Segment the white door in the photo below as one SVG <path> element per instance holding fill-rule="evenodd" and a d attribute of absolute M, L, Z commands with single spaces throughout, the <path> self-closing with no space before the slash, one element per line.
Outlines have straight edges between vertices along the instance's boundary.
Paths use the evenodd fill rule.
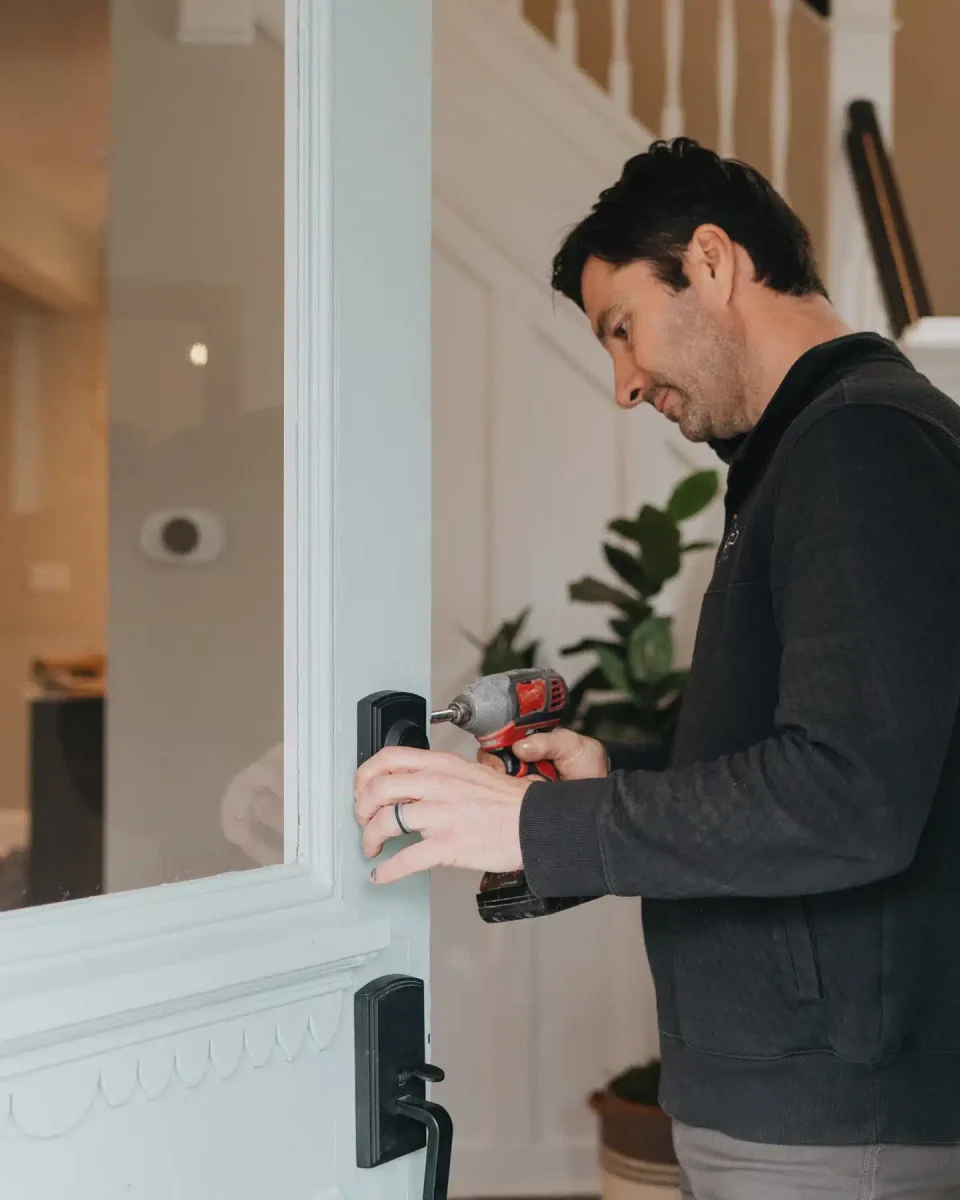
<path fill-rule="evenodd" d="M 384 688 L 430 696 L 430 0 L 286 0 L 253 0 L 116 0 L 114 15 L 140 14 L 146 31 L 142 59 L 124 69 L 149 74 L 177 27 L 197 70 L 230 72 L 229 60 L 269 37 L 286 64 L 286 164 L 284 440 L 284 864 L 128 891 L 123 870 L 164 873 L 162 860 L 139 859 L 136 836 L 107 838 L 107 895 L 1 915 L 0 943 L 0 1195 L 6 1200 L 391 1200 L 422 1195 L 425 1165 L 422 1149 L 371 1169 L 357 1166 L 355 1003 L 360 988 L 390 974 L 428 981 L 428 881 L 420 878 L 382 892 L 371 886 L 352 811 L 359 700 Z M 146 377 L 151 350 L 128 311 L 132 342 Z M 157 825 L 178 801 L 171 793 L 152 802 Z M 118 553 L 134 544 L 118 516 L 112 532 Z M 206 342 L 191 347 L 192 365 L 207 364 Z M 179 576 L 157 574 L 156 588 L 173 588 Z M 123 643 L 116 647 L 118 686 L 123 683 Z M 127 105 L 114 119 L 134 123 L 138 114 Z M 416 1027 L 416 996 L 404 1020 Z M 172 188 L 165 203 L 175 207 L 182 195 Z M 120 716 L 110 738 L 125 733 Z M 187 400 L 171 390 L 172 407 Z"/>

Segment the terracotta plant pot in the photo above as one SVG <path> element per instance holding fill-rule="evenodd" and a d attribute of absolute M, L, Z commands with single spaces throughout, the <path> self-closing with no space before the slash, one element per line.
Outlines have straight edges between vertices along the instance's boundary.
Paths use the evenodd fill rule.
<path fill-rule="evenodd" d="M 589 1104 L 599 1117 L 603 1187 L 603 1200 L 680 1200 L 679 1173 L 673 1146 L 671 1120 L 660 1107 L 623 1100 L 608 1090 L 592 1093 Z"/>

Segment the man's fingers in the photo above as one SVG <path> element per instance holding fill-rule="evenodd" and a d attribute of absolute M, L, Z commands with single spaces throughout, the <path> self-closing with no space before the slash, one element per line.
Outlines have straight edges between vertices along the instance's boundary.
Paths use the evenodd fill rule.
<path fill-rule="evenodd" d="M 361 826 L 365 826 L 382 809 L 393 806 L 398 802 L 441 802 L 462 791 L 463 779 L 455 775 L 439 774 L 433 770 L 425 770 L 410 773 L 383 775 L 371 779 L 355 801 L 355 813 Z M 474 765 L 474 770 L 482 770 L 487 771 Z"/>
<path fill-rule="evenodd" d="M 448 762 L 461 761 L 458 756 L 444 752 L 423 749 L 412 747 L 386 746 L 359 767 L 356 776 L 355 790 L 361 789 L 368 780 L 384 773 L 407 772 L 425 769 L 428 764 L 444 765 Z"/>
<path fill-rule="evenodd" d="M 449 775 L 464 777 L 476 770 L 478 764 L 467 761 L 459 755 L 447 752 L 406 747 L 390 746 L 382 749 L 359 767 L 355 779 L 355 795 L 362 791 L 372 779 L 385 774 L 407 773 L 425 770 L 439 771 Z"/>
<path fill-rule="evenodd" d="M 599 742 L 568 729 L 561 728 L 547 732 L 534 734 L 512 747 L 519 758 L 528 763 L 548 760 L 554 763 L 561 778 L 572 779 L 603 777 L 608 773 L 605 749 Z"/>
<path fill-rule="evenodd" d="M 405 848 L 385 862 L 377 866 L 371 877 L 374 883 L 382 885 L 393 883 L 422 871 L 428 871 L 438 866 L 444 865 L 444 852 L 442 839 L 432 837 Z"/>
<path fill-rule="evenodd" d="M 557 747 L 555 739 L 549 734 L 534 734 L 515 744 L 512 748 L 517 757 L 526 762 L 544 761 L 548 756 L 551 749 L 556 755 Z"/>
<path fill-rule="evenodd" d="M 395 803 L 381 808 L 364 827 L 361 842 L 364 855 L 369 858 L 377 857 L 382 851 L 384 844 L 391 838 L 404 835 L 397 820 Z M 427 801 L 402 802 L 401 813 L 404 825 L 411 833 L 423 833 L 438 826 L 441 815 L 441 806 Z"/>
<path fill-rule="evenodd" d="M 504 762 L 497 756 L 487 751 L 479 750 L 477 757 L 477 762 L 481 765 L 498 771 L 504 774 L 506 773 L 506 768 Z"/>
<path fill-rule="evenodd" d="M 457 755 L 397 747 L 390 747 L 380 752 L 360 768 L 355 783 L 355 814 L 360 824 L 365 825 L 382 806 L 399 801 L 443 799 L 452 784 L 468 782 L 481 784 L 490 780 L 490 769 L 479 763 L 466 761 Z"/>
<path fill-rule="evenodd" d="M 534 734 L 516 744 L 513 748 L 518 757 L 523 761 L 532 762 L 547 760 L 560 762 L 578 754 L 583 740 L 581 736 L 568 729 L 557 729 L 547 732 Z"/>

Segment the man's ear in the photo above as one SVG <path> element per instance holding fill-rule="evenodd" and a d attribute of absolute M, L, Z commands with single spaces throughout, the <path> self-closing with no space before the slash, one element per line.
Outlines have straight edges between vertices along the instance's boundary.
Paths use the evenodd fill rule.
<path fill-rule="evenodd" d="M 704 224 L 694 231 L 686 253 L 686 265 L 688 278 L 717 303 L 726 303 L 732 294 L 736 267 L 736 254 L 734 245 L 725 231 L 716 225 Z"/>

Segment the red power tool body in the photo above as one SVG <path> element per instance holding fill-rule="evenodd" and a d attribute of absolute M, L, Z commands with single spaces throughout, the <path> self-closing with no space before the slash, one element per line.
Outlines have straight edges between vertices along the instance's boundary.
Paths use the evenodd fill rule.
<path fill-rule="evenodd" d="M 565 680 L 555 672 L 530 670 L 506 673 L 515 715 L 509 723 L 492 733 L 476 736 L 482 750 L 495 755 L 503 761 L 508 775 L 520 778 L 536 773 L 555 782 L 558 777 L 552 761 L 545 760 L 532 764 L 520 760 L 511 749 L 515 744 L 535 733 L 547 731 L 560 725 L 567 707 L 569 696 Z"/>
<path fill-rule="evenodd" d="M 482 677 L 456 697 L 449 709 L 432 714 L 432 723 L 449 721 L 473 734 L 483 750 L 501 759 L 508 775 L 519 778 L 537 775 L 556 782 L 558 776 L 553 763 L 546 760 L 531 765 L 520 760 L 512 749 L 516 743 L 536 733 L 552 730 L 562 723 L 570 695 L 565 680 L 554 670 L 533 668 L 511 671 Z M 542 899 L 534 896 L 522 870 L 508 873 L 487 873 L 483 877 L 477 899 L 480 915 L 486 922 L 495 923 L 546 915 L 583 903 L 586 898 Z"/>

